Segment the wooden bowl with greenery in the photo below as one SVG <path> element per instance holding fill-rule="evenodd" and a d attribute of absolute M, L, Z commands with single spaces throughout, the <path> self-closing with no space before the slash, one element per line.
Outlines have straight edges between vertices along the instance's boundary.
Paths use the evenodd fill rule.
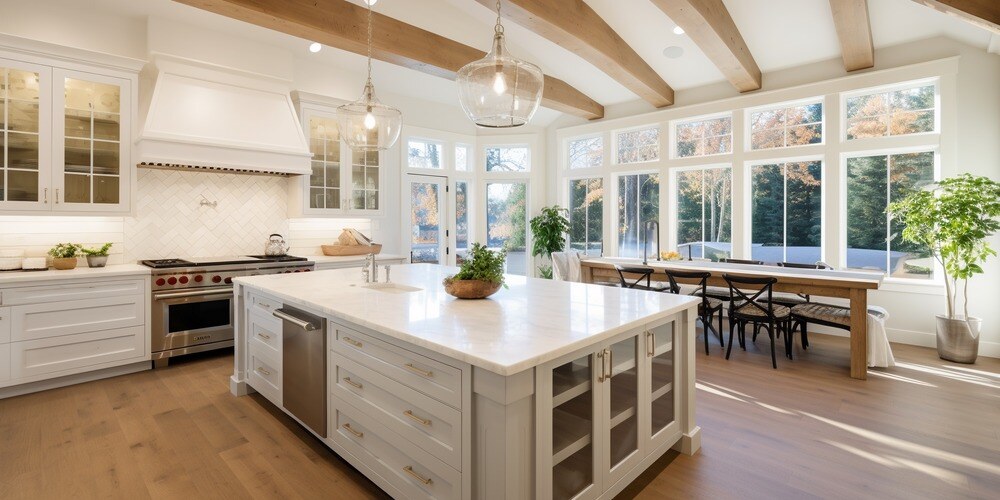
<path fill-rule="evenodd" d="M 474 243 L 466 259 L 462 263 L 458 273 L 445 279 L 443 284 L 447 293 L 457 298 L 464 299 L 482 299 L 490 296 L 497 292 L 501 287 L 505 287 L 503 271 L 506 255 L 506 251 L 492 251 L 478 243 Z"/>

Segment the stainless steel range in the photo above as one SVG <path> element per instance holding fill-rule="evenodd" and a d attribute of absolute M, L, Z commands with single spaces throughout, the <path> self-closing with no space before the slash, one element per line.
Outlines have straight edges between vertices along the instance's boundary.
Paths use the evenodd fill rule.
<path fill-rule="evenodd" d="M 156 367 L 166 366 L 170 357 L 232 346 L 234 337 L 233 277 L 313 271 L 315 264 L 304 257 L 280 256 L 238 256 L 203 258 L 143 260 L 139 263 L 152 268 L 152 333 L 151 344 L 152 358 Z"/>

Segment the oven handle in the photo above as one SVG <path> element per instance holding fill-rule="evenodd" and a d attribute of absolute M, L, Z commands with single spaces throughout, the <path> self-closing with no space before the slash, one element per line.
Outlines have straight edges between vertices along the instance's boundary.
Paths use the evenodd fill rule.
<path fill-rule="evenodd" d="M 153 294 L 154 300 L 201 296 L 228 294 L 226 295 L 232 295 L 232 288 L 218 289 L 217 287 L 216 289 L 169 293 L 157 294 Z"/>

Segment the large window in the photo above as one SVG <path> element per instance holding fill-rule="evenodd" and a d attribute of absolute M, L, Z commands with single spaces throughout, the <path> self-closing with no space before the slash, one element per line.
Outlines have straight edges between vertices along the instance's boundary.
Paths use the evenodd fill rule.
<path fill-rule="evenodd" d="M 469 158 L 469 151 L 470 149 L 468 145 L 460 144 L 455 146 L 455 171 L 470 171 Z"/>
<path fill-rule="evenodd" d="M 682 257 L 707 258 L 715 261 L 731 255 L 732 185 L 732 169 L 728 167 L 682 170 L 676 174 L 676 187 L 677 245 Z"/>
<path fill-rule="evenodd" d="M 848 98 L 846 102 L 847 126 L 846 138 L 852 139 L 901 135 L 935 131 L 935 84 L 908 87 L 900 90 L 871 93 Z"/>
<path fill-rule="evenodd" d="M 575 250 L 589 254 L 601 254 L 603 249 L 603 205 L 604 195 L 602 178 L 574 179 L 569 181 L 570 219 L 570 247 Z"/>
<path fill-rule="evenodd" d="M 459 260 L 466 254 L 469 246 L 469 182 L 465 181 L 457 181 L 455 184 L 455 215 L 456 255 Z"/>
<path fill-rule="evenodd" d="M 487 246 L 496 249 L 507 248 L 507 273 L 514 274 L 527 275 L 526 239 L 527 193 L 527 184 L 523 182 L 491 182 L 487 184 Z"/>
<path fill-rule="evenodd" d="M 902 240 L 900 235 L 905 226 L 897 220 L 891 220 L 885 211 L 888 204 L 900 200 L 910 193 L 935 181 L 934 152 L 924 152 L 853 157 L 847 160 L 847 267 L 882 270 L 892 277 L 931 278 L 933 269 L 933 258 L 929 249 Z"/>
<path fill-rule="evenodd" d="M 646 223 L 658 219 L 659 203 L 659 177 L 656 173 L 643 174 L 623 175 L 618 177 L 618 255 L 624 257 L 642 257 Z M 649 245 L 650 252 L 659 252 L 655 245 Z M 655 236 L 650 232 L 650 237 L 655 243 Z"/>
<path fill-rule="evenodd" d="M 655 161 L 659 159 L 659 127 L 648 128 L 623 131 L 617 133 L 616 147 L 617 157 L 616 163 L 621 164 L 639 163 L 651 161 Z"/>
<path fill-rule="evenodd" d="M 442 168 L 441 157 L 441 145 L 437 143 L 423 140 L 409 139 L 407 145 L 408 154 L 407 163 L 407 167 L 412 168 L 438 169 Z"/>
<path fill-rule="evenodd" d="M 751 259 L 767 262 L 787 262 L 812 264 L 822 260 L 821 244 L 822 238 L 822 196 L 821 183 L 822 167 L 819 161 L 807 162 L 762 164 L 751 167 L 751 214 L 752 220 Z"/>
<path fill-rule="evenodd" d="M 675 125 L 675 157 L 682 157 L 703 156 L 707 155 L 728 153 L 732 152 L 732 116 L 723 116 L 725 117 L 709 118 L 682 122 Z"/>
<path fill-rule="evenodd" d="M 602 137 L 592 137 L 568 141 L 568 161 L 570 169 L 597 167 L 603 166 L 603 141 Z"/>
<path fill-rule="evenodd" d="M 750 119 L 751 138 L 750 143 L 753 150 L 776 148 L 820 143 L 822 139 L 822 122 L 823 114 L 821 101 L 806 104 L 773 108 L 752 112 Z"/>
<path fill-rule="evenodd" d="M 497 146 L 486 148 L 486 172 L 528 172 L 530 169 L 530 152 L 528 147 L 524 146 Z"/>

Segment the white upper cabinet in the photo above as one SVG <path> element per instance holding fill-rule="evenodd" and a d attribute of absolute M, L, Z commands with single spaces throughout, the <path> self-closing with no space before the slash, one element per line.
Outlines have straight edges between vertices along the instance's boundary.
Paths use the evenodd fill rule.
<path fill-rule="evenodd" d="M 141 61 L 127 60 L 110 62 L 105 60 L 89 64 L 71 59 L 68 53 L 77 53 L 69 48 L 55 60 L 36 55 L 47 51 L 25 46 L 23 54 L 0 39 L 0 213 L 129 213 L 133 185 L 132 136 L 135 95 Z M 25 42 L 53 50 L 63 50 L 47 44 Z"/>
<path fill-rule="evenodd" d="M 310 95 L 294 92 L 293 97 L 298 104 L 303 128 L 307 137 L 312 155 L 311 175 L 301 176 L 289 183 L 289 211 L 292 216 L 363 216 L 381 215 L 383 211 L 384 177 L 384 154 L 379 152 L 361 152 L 351 150 L 341 138 L 336 113 L 336 101 Z"/>

